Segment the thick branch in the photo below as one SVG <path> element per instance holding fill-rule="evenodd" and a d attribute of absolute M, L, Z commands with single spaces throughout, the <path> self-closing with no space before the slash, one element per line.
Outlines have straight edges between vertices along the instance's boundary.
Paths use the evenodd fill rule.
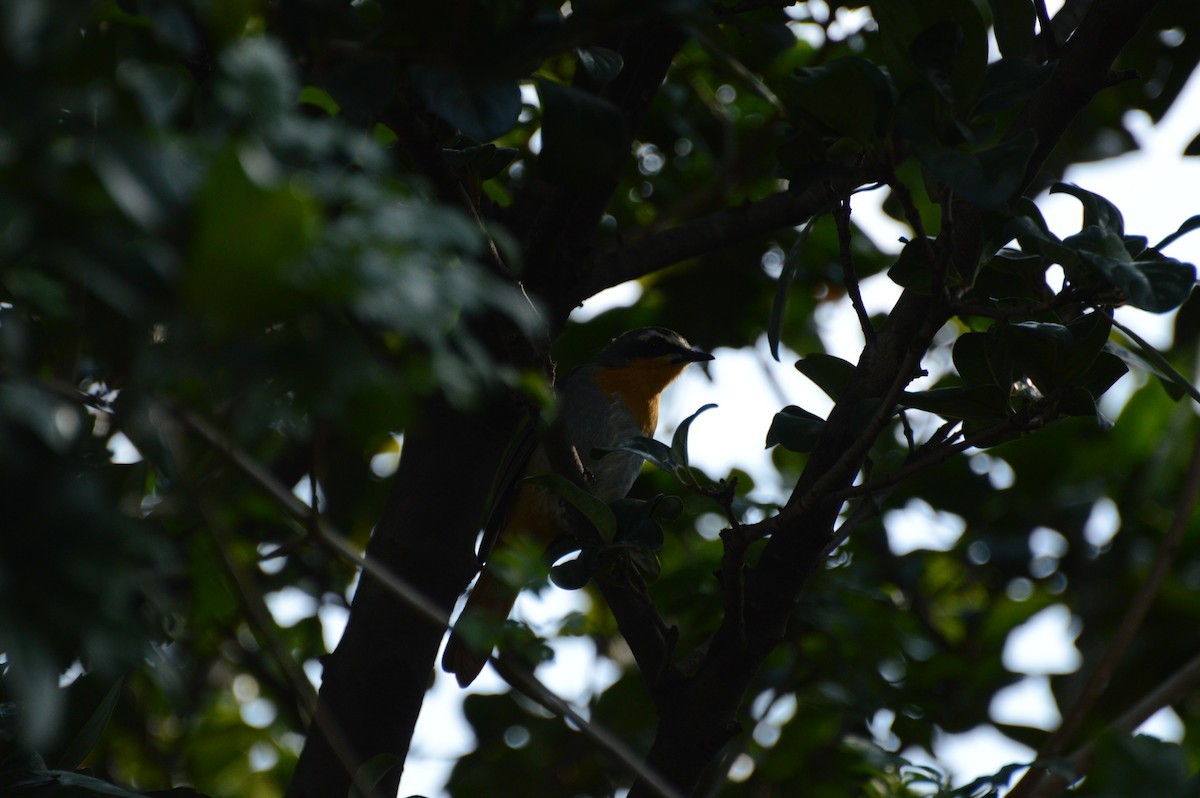
<path fill-rule="evenodd" d="M 581 266 L 576 301 L 581 301 L 606 288 L 641 277 L 675 264 L 720 248 L 769 234 L 785 227 L 798 225 L 828 205 L 832 196 L 844 196 L 856 187 L 870 181 L 865 175 L 843 180 L 833 189 L 823 182 L 816 182 L 800 191 L 783 191 L 760 200 L 720 211 L 619 247 L 598 252 Z"/>
<path fill-rule="evenodd" d="M 868 341 L 851 382 L 841 394 L 789 503 L 772 526 L 774 532 L 747 581 L 745 638 L 732 633 L 733 620 L 727 619 L 712 640 L 696 675 L 679 684 L 672 709 L 663 715 L 649 763 L 688 791 L 734 730 L 737 710 L 764 658 L 784 636 L 789 617 L 810 574 L 821 564 L 842 501 L 828 498 L 849 487 L 871 444 L 860 432 L 854 416 L 863 402 L 873 400 L 894 401 L 898 386 L 903 386 L 948 312 L 940 298 L 923 297 L 906 290 L 874 341 Z M 1011 137 L 1032 129 L 1039 144 L 1027 171 L 1027 182 L 1035 175 L 1074 117 L 1095 94 L 1109 84 L 1108 71 L 1114 59 L 1158 0 L 1098 0 L 1064 50 L 1053 79 L 1033 96 L 1007 135 Z M 982 214 L 956 202 L 951 233 L 938 242 L 948 251 L 947 263 L 961 268 L 977 262 L 982 234 Z M 630 798 L 641 794 L 636 786 Z"/>

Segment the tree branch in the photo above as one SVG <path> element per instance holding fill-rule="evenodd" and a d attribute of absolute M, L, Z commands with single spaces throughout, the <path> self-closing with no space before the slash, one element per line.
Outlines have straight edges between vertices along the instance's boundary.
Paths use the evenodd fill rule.
<path fill-rule="evenodd" d="M 1118 665 L 1128 649 L 1156 597 L 1178 554 L 1193 511 L 1200 496 L 1200 435 L 1194 440 L 1190 463 L 1175 504 L 1173 517 L 1146 578 L 1139 586 L 1107 648 L 1079 695 L 1065 714 L 1059 727 L 1046 741 L 1038 752 L 1038 760 L 1046 760 L 1058 755 L 1077 733 L 1108 685 Z M 1015 798 L 1031 795 L 1048 772 L 1041 769 L 1031 768 L 1009 795 Z"/>
<path fill-rule="evenodd" d="M 781 228 L 800 224 L 829 204 L 831 189 L 819 180 L 799 191 L 783 191 L 760 200 L 719 211 L 631 243 L 596 253 L 580 266 L 580 275 L 575 298 L 579 302 L 605 289 L 627 281 L 640 278 L 672 265 L 714 250 L 775 232 Z M 872 181 L 864 174 L 839 181 L 831 190 L 844 196 L 856 187 Z"/>

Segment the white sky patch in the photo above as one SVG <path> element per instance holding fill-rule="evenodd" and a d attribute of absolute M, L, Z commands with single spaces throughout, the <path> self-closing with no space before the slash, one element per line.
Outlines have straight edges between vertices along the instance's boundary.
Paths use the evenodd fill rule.
<path fill-rule="evenodd" d="M 1046 676 L 1028 676 L 1018 682 L 1001 689 L 994 695 L 989 708 L 990 717 L 997 723 L 1029 727 L 1049 731 L 1057 728 L 1062 719 Z"/>
<path fill-rule="evenodd" d="M 1135 729 L 1134 733 L 1150 735 L 1167 742 L 1173 742 L 1178 743 L 1183 741 L 1185 733 L 1185 728 L 1181 719 L 1171 706 L 1167 706 L 1159 710 Z"/>
<path fill-rule="evenodd" d="M 585 322 L 604 312 L 614 308 L 632 306 L 642 297 L 643 289 L 636 281 L 629 281 L 604 290 L 587 299 L 578 307 L 573 310 L 570 318 L 572 322 Z M 686 333 L 681 331 L 686 339 Z"/>
<path fill-rule="evenodd" d="M 934 737 L 934 752 L 940 764 L 950 772 L 954 786 L 960 786 L 980 776 L 992 774 L 1011 763 L 1032 761 L 1037 755 L 1034 750 L 1007 737 L 991 725 L 981 725 L 967 732 L 955 734 L 937 733 Z M 1015 783 L 1016 776 L 1009 783 Z"/>
<path fill-rule="evenodd" d="M 916 550 L 947 551 L 957 543 L 966 528 L 966 522 L 959 515 L 936 509 L 921 499 L 912 499 L 901 509 L 888 510 L 884 513 L 883 520 L 892 553 L 898 557 Z"/>
<path fill-rule="evenodd" d="M 1010 633 L 1006 641 L 1002 655 L 1002 663 L 1011 672 L 1032 675 L 1040 675 L 1072 673 L 1079 668 L 1083 657 L 1073 643 L 1079 632 L 1078 623 L 1065 605 L 1057 604 L 1040 611 Z"/>
<path fill-rule="evenodd" d="M 1084 539 L 1089 544 L 1099 549 L 1108 545 L 1119 530 L 1121 522 L 1119 510 L 1114 501 L 1107 497 L 1103 497 L 1094 503 L 1083 530 Z"/>
<path fill-rule="evenodd" d="M 268 608 L 276 622 L 281 628 L 289 628 L 304 619 L 312 616 L 318 610 L 318 602 L 312 595 L 298 588 L 289 586 L 275 592 L 267 593 L 264 598 Z"/>
<path fill-rule="evenodd" d="M 110 459 L 113 464 L 121 465 L 138 463 L 143 459 L 140 452 L 123 432 L 117 430 L 107 441 L 106 447 L 110 453 Z"/>
<path fill-rule="evenodd" d="M 321 623 L 323 640 L 327 650 L 331 652 L 335 649 L 343 634 L 349 615 L 349 610 L 345 607 L 334 604 L 322 604 L 316 612 Z"/>

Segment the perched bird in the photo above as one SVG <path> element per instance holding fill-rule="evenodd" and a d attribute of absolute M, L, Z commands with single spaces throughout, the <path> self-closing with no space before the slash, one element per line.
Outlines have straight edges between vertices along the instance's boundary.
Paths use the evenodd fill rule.
<path fill-rule="evenodd" d="M 632 329 L 613 340 L 599 355 L 562 379 L 557 387 L 557 415 L 523 465 L 511 471 L 517 476 L 507 490 L 497 494 L 480 549 L 480 558 L 492 562 L 496 551 L 518 538 L 545 546 L 570 530 L 560 502 L 548 488 L 528 483 L 517 484 L 520 477 L 573 471 L 593 495 L 606 503 L 625 497 L 637 476 L 643 459 L 629 452 L 613 452 L 599 459 L 590 456 L 595 448 L 610 447 L 633 436 L 652 436 L 656 428 L 661 393 L 690 363 L 711 360 L 712 356 L 691 346 L 680 334 L 662 327 Z M 519 591 L 486 566 L 471 592 L 446 645 L 441 665 L 465 688 L 477 677 L 491 652 L 470 649 L 461 630 L 464 623 L 501 625 L 510 613 Z"/>

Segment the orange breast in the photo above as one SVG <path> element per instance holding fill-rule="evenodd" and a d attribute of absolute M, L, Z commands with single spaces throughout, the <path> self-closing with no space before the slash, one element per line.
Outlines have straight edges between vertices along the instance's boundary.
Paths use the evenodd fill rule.
<path fill-rule="evenodd" d="M 680 374 L 687 364 L 672 363 L 652 360 L 636 362 L 627 366 L 604 368 L 598 374 L 597 381 L 599 388 L 607 395 L 619 396 L 645 435 L 652 435 L 657 425 L 660 395 L 663 389 Z"/>

